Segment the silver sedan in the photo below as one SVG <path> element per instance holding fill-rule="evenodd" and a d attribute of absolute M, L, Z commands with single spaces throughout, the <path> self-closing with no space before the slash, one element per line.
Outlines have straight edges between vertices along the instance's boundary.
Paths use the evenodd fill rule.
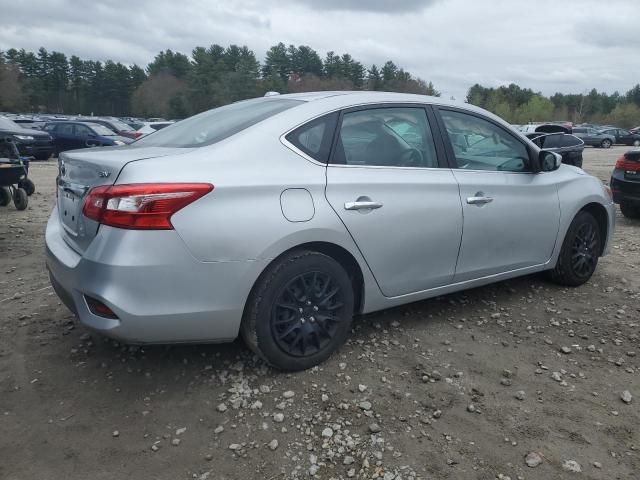
<path fill-rule="evenodd" d="M 83 324 L 110 337 L 133 343 L 225 342 L 242 335 L 249 347 L 275 367 L 291 370 L 304 369 L 323 361 L 346 340 L 354 316 L 544 270 L 553 282 L 578 287 L 592 276 L 600 256 L 606 253 L 614 228 L 614 208 L 610 192 L 600 181 L 577 168 L 561 164 L 559 155 L 541 150 L 495 115 L 468 105 L 425 96 L 372 92 L 324 92 L 266 97 L 239 102 L 196 115 L 127 146 L 67 152 L 60 155 L 56 205 L 46 229 L 47 264 L 55 291 Z"/>

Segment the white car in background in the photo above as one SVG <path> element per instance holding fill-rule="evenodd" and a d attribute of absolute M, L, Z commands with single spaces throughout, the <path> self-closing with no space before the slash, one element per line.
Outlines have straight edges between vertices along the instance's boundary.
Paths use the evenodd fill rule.
<path fill-rule="evenodd" d="M 175 123 L 174 121 L 164 121 L 160 122 L 145 122 L 142 127 L 139 128 L 136 132 L 136 138 L 141 138 L 145 136 Z"/>

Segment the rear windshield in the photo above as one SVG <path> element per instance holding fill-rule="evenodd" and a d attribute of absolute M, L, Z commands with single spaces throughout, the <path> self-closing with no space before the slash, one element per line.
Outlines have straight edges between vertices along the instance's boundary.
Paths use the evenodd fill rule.
<path fill-rule="evenodd" d="M 305 102 L 298 100 L 268 97 L 234 103 L 204 112 L 164 128 L 135 142 L 134 146 L 156 146 L 189 148 L 210 145 L 225 139 L 276 114 Z"/>

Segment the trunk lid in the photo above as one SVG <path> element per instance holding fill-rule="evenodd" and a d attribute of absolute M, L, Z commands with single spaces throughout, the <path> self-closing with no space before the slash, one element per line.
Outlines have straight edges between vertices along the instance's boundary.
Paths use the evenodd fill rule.
<path fill-rule="evenodd" d="M 85 217 L 82 213 L 84 201 L 91 188 L 102 185 L 109 185 L 114 184 L 124 166 L 131 162 L 171 155 L 178 155 L 187 153 L 193 149 L 181 148 L 151 147 L 141 148 L 125 147 L 105 147 L 79 150 L 61 153 L 58 159 L 57 196 L 57 203 L 59 219 L 63 229 L 63 238 L 76 252 L 83 253 L 97 234 L 99 224 Z"/>

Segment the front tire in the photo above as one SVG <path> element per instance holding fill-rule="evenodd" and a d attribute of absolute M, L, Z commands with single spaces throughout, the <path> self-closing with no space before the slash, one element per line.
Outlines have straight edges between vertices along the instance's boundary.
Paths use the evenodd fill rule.
<path fill-rule="evenodd" d="M 600 146 L 603 148 L 607 149 L 611 147 L 612 145 L 612 144 L 611 140 L 607 139 L 605 139 L 601 142 Z"/>
<path fill-rule="evenodd" d="M 354 309 L 354 295 L 352 283 L 347 273 L 339 263 L 331 257 L 315 251 L 303 250 L 290 253 L 275 261 L 260 277 L 249 298 L 241 327 L 241 333 L 248 346 L 257 354 L 274 367 L 284 370 L 294 371 L 308 369 L 326 360 L 346 339 L 349 333 Z"/>
<path fill-rule="evenodd" d="M 640 147 L 640 140 L 638 139 L 637 139 L 633 141 L 633 146 L 636 147 Z"/>
<path fill-rule="evenodd" d="M 555 268 L 549 272 L 549 277 L 554 282 L 566 286 L 580 286 L 589 280 L 594 272 L 601 252 L 602 240 L 600 236 L 600 229 L 597 221 L 589 212 L 581 211 L 576 216 L 572 222 L 565 236 Z"/>
<path fill-rule="evenodd" d="M 26 191 L 22 188 L 16 188 L 14 191 L 13 201 L 15 206 L 17 210 L 25 210 L 28 205 L 28 196 Z"/>
<path fill-rule="evenodd" d="M 640 218 L 640 207 L 625 202 L 621 202 L 620 207 L 621 213 L 626 217 L 632 219 L 636 219 Z"/>

